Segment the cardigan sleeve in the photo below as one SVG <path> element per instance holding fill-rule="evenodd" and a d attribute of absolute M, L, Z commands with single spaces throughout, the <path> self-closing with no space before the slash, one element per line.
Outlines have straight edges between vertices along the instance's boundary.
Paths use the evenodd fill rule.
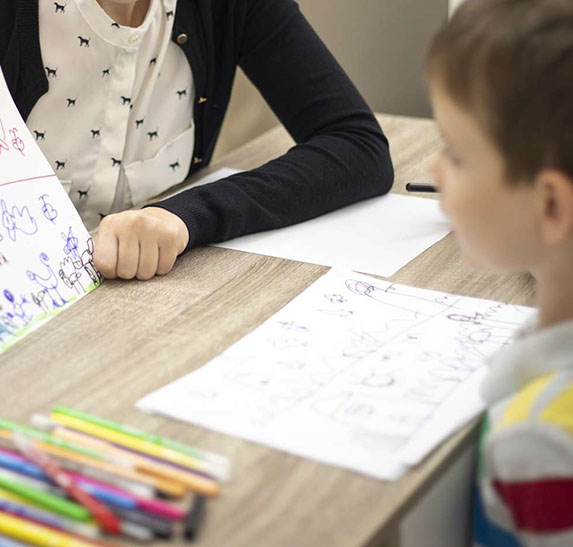
<path fill-rule="evenodd" d="M 190 189 L 154 205 L 163 207 L 180 216 L 187 225 L 190 235 L 188 249 L 195 245 L 222 241 L 250 233 L 278 228 L 310 219 L 350 204 L 388 192 L 393 182 L 393 170 L 387 141 L 373 114 L 357 90 L 301 13 L 296 2 L 289 0 L 246 0 L 247 8 L 238 35 L 238 63 L 269 104 L 297 144 L 284 155 L 253 170 L 236 174 L 211 184 Z"/>
<path fill-rule="evenodd" d="M 9 41 L 13 31 L 14 24 L 13 3 L 8 0 L 0 0 L 0 66 L 4 66 L 9 60 L 5 59 Z"/>

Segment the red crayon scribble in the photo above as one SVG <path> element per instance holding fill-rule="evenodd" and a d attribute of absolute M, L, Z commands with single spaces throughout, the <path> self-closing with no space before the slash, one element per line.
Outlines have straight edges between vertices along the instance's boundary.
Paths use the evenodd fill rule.
<path fill-rule="evenodd" d="M 40 179 L 51 178 L 57 178 L 55 174 L 48 174 L 50 175 L 45 175 L 28 178 L 8 181 L 2 182 L 0 182 L 0 187 L 18 183 L 35 181 Z"/>
<path fill-rule="evenodd" d="M 24 156 L 26 155 L 24 153 L 25 145 L 23 141 L 18 135 L 18 128 L 14 128 L 9 131 L 12 136 L 12 145 L 14 149 L 18 151 Z"/>

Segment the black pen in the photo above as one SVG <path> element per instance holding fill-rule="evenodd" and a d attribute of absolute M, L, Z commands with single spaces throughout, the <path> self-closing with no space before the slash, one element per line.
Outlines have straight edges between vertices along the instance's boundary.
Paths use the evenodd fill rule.
<path fill-rule="evenodd" d="M 118 507 L 114 507 L 113 510 L 116 515 L 121 519 L 123 523 L 130 523 L 138 527 L 142 527 L 152 533 L 156 537 L 164 539 L 172 539 L 174 531 L 173 528 L 173 523 L 169 520 L 160 516 L 144 512 L 136 511 Z"/>
<path fill-rule="evenodd" d="M 201 525 L 204 519 L 205 511 L 206 497 L 200 494 L 196 494 L 194 497 L 193 503 L 185 518 L 185 527 L 184 532 L 185 538 L 192 541 L 197 539 Z"/>
<path fill-rule="evenodd" d="M 426 183 L 406 183 L 406 191 L 411 192 L 429 192 L 436 193 L 440 190 L 434 185 Z"/>

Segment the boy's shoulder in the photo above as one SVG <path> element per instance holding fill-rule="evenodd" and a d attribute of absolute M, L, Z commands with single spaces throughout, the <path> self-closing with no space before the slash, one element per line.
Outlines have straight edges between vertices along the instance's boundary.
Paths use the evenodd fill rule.
<path fill-rule="evenodd" d="M 573 370 L 566 369 L 539 377 L 527 383 L 520 389 L 502 399 L 489 408 L 480 447 L 478 486 L 488 525 L 478 524 L 478 528 L 491 525 L 516 535 L 523 544 L 549 545 L 571 545 L 573 538 L 573 513 L 570 509 L 570 501 L 573 497 Z"/>
<path fill-rule="evenodd" d="M 573 476 L 573 369 L 565 369 L 560 371 L 541 376 L 527 383 L 517 391 L 506 396 L 488 409 L 488 428 L 484 439 L 487 465 L 492 474 L 504 478 L 532 478 L 539 474 L 544 475 L 551 469 Z M 557 462 L 565 464 L 562 468 Z"/>

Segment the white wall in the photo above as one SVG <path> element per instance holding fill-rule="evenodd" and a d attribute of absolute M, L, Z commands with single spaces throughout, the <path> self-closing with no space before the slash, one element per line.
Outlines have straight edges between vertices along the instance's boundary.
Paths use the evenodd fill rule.
<path fill-rule="evenodd" d="M 372 109 L 382 112 L 421 116 L 430 116 L 430 111 L 421 74 L 426 49 L 431 36 L 448 15 L 448 0 L 298 0 L 301 10 L 352 79 Z M 278 123 L 274 116 L 241 72 L 236 81 L 231 103 L 216 152 L 218 156 L 236 147 Z"/>
<path fill-rule="evenodd" d="M 449 12 L 452 13 L 458 5 L 462 3 L 464 1 L 462 0 L 449 0 Z"/>

